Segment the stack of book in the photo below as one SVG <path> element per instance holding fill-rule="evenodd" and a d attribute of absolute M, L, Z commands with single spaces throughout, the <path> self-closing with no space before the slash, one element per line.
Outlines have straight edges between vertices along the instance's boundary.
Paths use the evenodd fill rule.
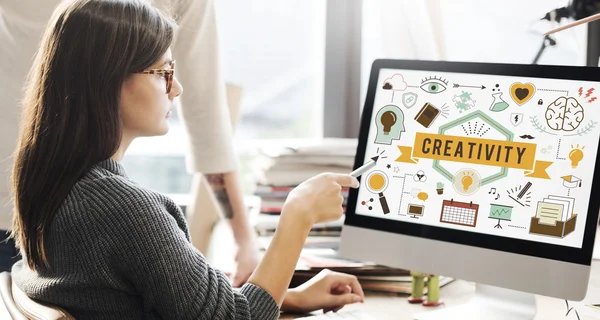
<path fill-rule="evenodd" d="M 261 147 L 251 167 L 256 183 L 254 195 L 260 198 L 260 215 L 252 218 L 254 225 L 259 234 L 267 235 L 273 233 L 277 224 L 284 203 L 290 192 L 297 186 L 304 181 L 323 172 L 348 173 L 352 171 L 357 144 L 357 139 L 326 138 L 314 140 L 300 140 L 288 141 L 285 145 Z M 313 229 L 312 233 L 339 235 L 339 231 L 344 220 L 342 219 L 325 224 L 316 225 Z M 343 205 L 345 210 L 349 189 L 344 187 L 342 194 L 345 200 Z"/>
<path fill-rule="evenodd" d="M 412 291 L 412 278 L 409 270 L 388 267 L 377 265 L 366 265 L 364 266 L 336 267 L 326 267 L 327 269 L 339 272 L 355 275 L 364 291 L 393 294 L 398 295 L 410 295 Z M 318 267 L 305 270 L 296 270 L 293 277 L 290 287 L 295 287 L 305 282 L 323 269 Z M 452 282 L 455 279 L 449 277 L 439 276 L 439 285 L 442 287 Z M 427 294 L 427 282 L 424 282 L 424 294 Z"/>
<path fill-rule="evenodd" d="M 262 213 L 250 217 L 250 222 L 259 236 L 269 236 L 274 234 L 279 222 L 279 215 L 266 214 Z M 340 219 L 333 221 L 314 224 L 308 236 L 323 236 L 336 237 L 340 236 L 342 227 L 344 223 L 344 215 Z"/>
<path fill-rule="evenodd" d="M 295 287 L 305 282 L 317 274 L 324 269 L 355 275 L 358 279 L 364 291 L 404 295 L 410 295 L 412 287 L 412 278 L 409 270 L 379 265 L 371 262 L 359 261 L 350 260 L 339 256 L 338 252 L 340 237 L 327 237 L 309 236 L 306 241 L 296 268 L 290 287 Z M 268 247 L 273 237 L 267 236 L 260 236 L 259 241 L 264 250 Z M 439 282 L 441 287 L 446 285 L 454 280 L 453 278 L 441 276 Z M 427 293 L 427 286 L 426 282 L 424 285 L 424 292 Z"/>
<path fill-rule="evenodd" d="M 331 138 L 300 140 L 289 141 L 286 145 L 272 146 L 260 148 L 252 167 L 255 178 L 259 186 L 293 187 L 310 178 L 322 172 L 348 173 L 353 167 L 357 144 L 357 139 Z"/>

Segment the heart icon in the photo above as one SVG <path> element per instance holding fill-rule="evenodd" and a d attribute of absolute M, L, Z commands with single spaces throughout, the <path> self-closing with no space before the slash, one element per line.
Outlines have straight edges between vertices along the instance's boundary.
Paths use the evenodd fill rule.
<path fill-rule="evenodd" d="M 535 86 L 531 83 L 525 83 L 515 82 L 510 87 L 510 94 L 512 99 L 519 105 L 523 105 L 532 98 L 535 92 Z"/>

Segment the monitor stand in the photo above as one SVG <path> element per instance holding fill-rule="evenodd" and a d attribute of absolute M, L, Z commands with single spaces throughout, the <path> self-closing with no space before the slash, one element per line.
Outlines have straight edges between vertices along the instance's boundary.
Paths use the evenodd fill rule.
<path fill-rule="evenodd" d="M 440 306 L 439 309 L 415 315 L 414 320 L 435 320 L 439 319 L 450 320 L 478 320 L 482 319 L 489 320 L 532 320 L 536 313 L 536 304 L 535 295 L 531 294 L 487 285 L 477 284 L 475 294 L 471 300 L 464 304 L 452 307 L 448 307 Z"/>

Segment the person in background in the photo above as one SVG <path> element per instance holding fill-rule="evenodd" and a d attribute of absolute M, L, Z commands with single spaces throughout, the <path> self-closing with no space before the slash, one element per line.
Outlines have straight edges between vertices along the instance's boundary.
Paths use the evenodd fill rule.
<path fill-rule="evenodd" d="M 238 248 L 235 258 L 236 269 L 232 277 L 234 286 L 242 286 L 259 263 L 259 248 L 256 236 L 250 226 L 243 200 L 242 189 L 240 185 L 237 162 L 232 143 L 232 132 L 225 95 L 225 84 L 219 68 L 219 56 L 214 0 L 155 0 L 154 5 L 170 12 L 173 16 L 178 17 L 179 31 L 172 45 L 173 54 L 178 57 L 179 64 L 186 67 L 177 70 L 179 79 L 188 89 L 188 93 L 182 96 L 177 108 L 183 119 L 191 145 L 187 160 L 188 171 L 198 176 L 201 172 L 210 183 L 232 229 Z M 0 90 L 0 105 L 3 115 L 0 119 L 0 201 L 0 271 L 9 271 L 13 263 L 19 259 L 13 240 L 7 238 L 13 208 L 10 197 L 9 173 L 18 133 L 19 105 L 24 81 L 44 28 L 54 8 L 60 1 L 21 0 L 0 2 Z M 196 176 L 194 182 L 200 180 Z"/>
<path fill-rule="evenodd" d="M 23 257 L 11 269 L 13 283 L 29 297 L 46 304 L 61 307 L 78 319 L 278 319 L 280 310 L 306 312 L 316 310 L 338 310 L 347 304 L 364 301 L 364 293 L 355 276 L 325 270 L 298 288 L 288 289 L 299 256 L 308 234 L 314 224 L 339 219 L 343 213 L 342 187 L 358 187 L 358 180 L 348 174 L 322 173 L 302 183 L 290 193 L 283 207 L 277 230 L 266 253 L 248 280 L 239 291 L 234 290 L 224 273 L 211 267 L 201 253 L 191 244 L 188 226 L 181 210 L 169 197 L 140 186 L 129 178 L 120 163 L 132 141 L 139 137 L 167 134 L 175 98 L 183 94 L 183 88 L 176 77 L 175 58 L 171 49 L 177 25 L 145 0 L 67 0 L 58 5 L 47 25 L 27 79 L 23 103 L 23 114 L 11 181 L 15 201 L 15 216 L 11 233 Z"/>

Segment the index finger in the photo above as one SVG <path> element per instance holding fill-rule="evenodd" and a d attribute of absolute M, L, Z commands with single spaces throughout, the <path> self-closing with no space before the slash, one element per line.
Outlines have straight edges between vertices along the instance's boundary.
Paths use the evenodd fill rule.
<path fill-rule="evenodd" d="M 351 187 L 356 188 L 360 185 L 359 184 L 358 180 L 354 177 L 348 174 L 344 174 L 332 173 L 331 176 L 340 186 L 345 187 Z"/>

